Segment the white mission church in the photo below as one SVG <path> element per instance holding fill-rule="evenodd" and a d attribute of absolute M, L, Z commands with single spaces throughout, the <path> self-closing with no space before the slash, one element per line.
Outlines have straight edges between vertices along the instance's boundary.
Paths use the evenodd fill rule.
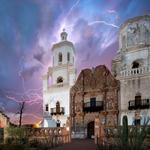
<path fill-rule="evenodd" d="M 118 98 L 119 114 L 118 118 L 120 124 L 123 116 L 126 115 L 128 116 L 129 124 L 143 124 L 145 117 L 150 117 L 150 15 L 146 15 L 144 16 L 139 16 L 128 20 L 120 27 L 119 36 L 119 49 L 116 56 L 112 61 L 112 72 L 115 77 L 120 81 L 120 90 L 118 94 Z M 47 73 L 43 77 L 43 111 L 44 115 L 43 120 L 42 127 L 61 127 L 65 126 L 70 110 L 70 89 L 74 84 L 76 80 L 75 56 L 75 50 L 72 42 L 67 41 L 67 34 L 64 29 L 61 35 L 61 41 L 53 45 L 52 49 L 53 65 L 49 68 Z M 53 79 L 50 88 L 48 85 L 49 78 Z"/>
<path fill-rule="evenodd" d="M 43 120 L 42 127 L 62 127 L 66 125 L 67 118 L 69 117 L 70 109 L 69 111 L 70 105 L 70 89 L 75 82 L 76 78 L 75 57 L 75 51 L 73 43 L 67 40 L 67 34 L 64 29 L 60 36 L 61 37 L 61 41 L 57 43 L 52 46 L 52 55 L 53 63 L 52 67 L 48 67 L 48 71 L 43 77 Z M 48 83 L 50 77 L 51 79 L 51 85 L 49 88 Z"/>

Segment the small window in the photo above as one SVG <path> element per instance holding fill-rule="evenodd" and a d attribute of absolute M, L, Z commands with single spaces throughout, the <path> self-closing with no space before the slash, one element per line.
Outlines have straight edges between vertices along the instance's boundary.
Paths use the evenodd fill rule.
<path fill-rule="evenodd" d="M 96 98 L 94 97 L 95 98 L 91 98 L 90 101 L 90 106 L 92 107 L 96 107 Z"/>
<path fill-rule="evenodd" d="M 134 122 L 135 125 L 140 125 L 141 124 L 141 120 L 139 119 L 135 119 Z"/>
<path fill-rule="evenodd" d="M 141 67 L 140 66 L 138 62 L 136 61 L 135 60 L 132 64 L 132 69 L 137 68 Z"/>
<path fill-rule="evenodd" d="M 56 106 L 56 113 L 59 114 L 60 112 L 60 103 L 61 102 L 57 101 Z"/>
<path fill-rule="evenodd" d="M 68 51 L 67 56 L 67 61 L 70 62 L 70 53 Z"/>
<path fill-rule="evenodd" d="M 59 63 L 63 62 L 62 61 L 62 53 L 59 53 L 58 58 Z"/>
<path fill-rule="evenodd" d="M 57 83 L 63 83 L 63 78 L 62 77 L 58 77 L 57 79 Z"/>
<path fill-rule="evenodd" d="M 60 127 L 61 122 L 59 121 L 61 120 L 57 120 L 56 125 L 58 127 Z"/>
<path fill-rule="evenodd" d="M 139 93 L 137 93 L 135 97 L 135 105 L 140 107 L 141 103 L 141 94 Z"/>
<path fill-rule="evenodd" d="M 45 107 L 45 111 L 48 111 L 49 109 L 48 104 L 46 104 Z"/>

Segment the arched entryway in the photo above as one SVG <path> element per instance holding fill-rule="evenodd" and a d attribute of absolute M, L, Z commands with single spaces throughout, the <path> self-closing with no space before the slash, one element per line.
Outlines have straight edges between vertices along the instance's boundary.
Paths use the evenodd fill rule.
<path fill-rule="evenodd" d="M 94 121 L 92 121 L 88 123 L 87 126 L 87 138 L 92 138 L 94 135 Z"/>

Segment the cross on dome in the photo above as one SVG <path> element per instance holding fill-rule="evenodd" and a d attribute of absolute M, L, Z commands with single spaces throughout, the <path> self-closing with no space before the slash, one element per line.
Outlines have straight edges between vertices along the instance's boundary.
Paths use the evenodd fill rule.
<path fill-rule="evenodd" d="M 68 40 L 67 39 L 67 35 L 68 35 L 65 30 L 65 28 L 63 28 L 63 32 L 62 30 L 60 37 L 61 35 L 61 40 L 64 41 Z"/>

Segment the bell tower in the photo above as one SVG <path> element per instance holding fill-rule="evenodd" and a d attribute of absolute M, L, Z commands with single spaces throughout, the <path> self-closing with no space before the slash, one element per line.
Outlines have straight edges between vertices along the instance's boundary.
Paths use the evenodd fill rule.
<path fill-rule="evenodd" d="M 52 83 L 53 85 L 66 84 L 73 85 L 75 80 L 75 64 L 74 60 L 75 56 L 75 51 L 73 43 L 69 42 L 67 39 L 67 34 L 64 28 L 61 34 L 60 33 L 61 40 L 60 42 L 53 45 L 52 49 L 53 61 L 53 65 L 51 69 Z"/>
<path fill-rule="evenodd" d="M 52 61 L 53 59 L 52 67 L 49 67 L 46 75 L 44 75 L 43 82 L 43 110 L 44 114 L 48 114 L 56 122 L 56 126 L 57 126 L 59 121 L 59 126 L 65 126 L 67 119 L 68 116 L 69 118 L 70 110 L 70 89 L 74 84 L 76 80 L 76 76 L 75 59 L 75 49 L 73 43 L 67 40 L 68 35 L 64 28 L 63 30 L 60 34 L 61 41 L 53 45 L 51 51 L 52 49 Z M 50 87 L 48 84 L 48 80 L 51 79 L 51 83 Z M 56 107 L 59 103 L 59 112 Z"/>

